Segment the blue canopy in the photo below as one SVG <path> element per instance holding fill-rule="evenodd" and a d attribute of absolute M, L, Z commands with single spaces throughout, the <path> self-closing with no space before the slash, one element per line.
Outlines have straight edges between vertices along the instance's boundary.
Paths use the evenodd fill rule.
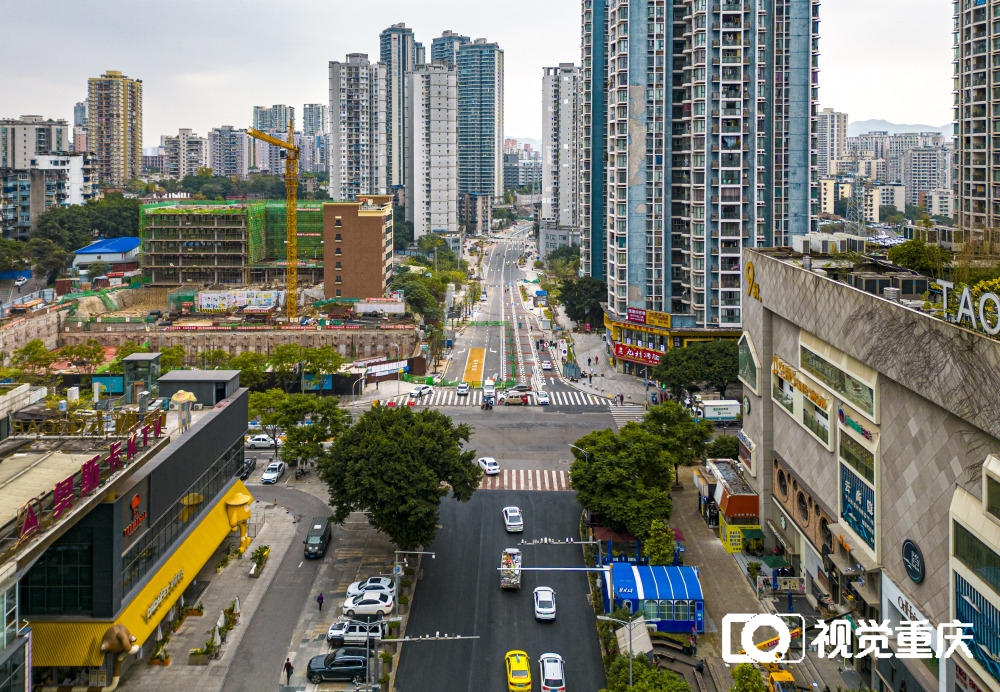
<path fill-rule="evenodd" d="M 642 566 L 629 563 L 614 562 L 611 568 L 612 594 L 618 599 L 649 600 L 703 600 L 702 588 L 695 568 L 690 566 Z"/>

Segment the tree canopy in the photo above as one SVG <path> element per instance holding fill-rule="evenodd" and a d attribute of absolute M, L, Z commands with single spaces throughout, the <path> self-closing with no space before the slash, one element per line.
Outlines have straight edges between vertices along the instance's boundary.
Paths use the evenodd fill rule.
<path fill-rule="evenodd" d="M 227 367 L 240 370 L 240 384 L 252 390 L 258 391 L 262 389 L 267 381 L 264 371 L 266 364 L 266 358 L 264 354 L 252 351 L 247 351 L 229 358 Z"/>
<path fill-rule="evenodd" d="M 748 663 L 742 663 L 731 669 L 730 672 L 734 681 L 734 685 L 730 687 L 730 692 L 767 692 L 767 688 L 762 678 L 761 672 L 752 664 Z"/>
<path fill-rule="evenodd" d="M 563 280 L 560 288 L 560 297 L 565 307 L 567 316 L 572 320 L 581 325 L 589 323 L 593 329 L 603 325 L 604 315 L 600 302 L 607 302 L 607 287 L 604 282 L 589 276 Z"/>
<path fill-rule="evenodd" d="M 645 655 L 639 654 L 634 657 L 632 663 L 632 671 L 633 685 L 629 687 L 629 658 L 627 654 L 621 654 L 614 658 L 608 669 L 607 677 L 608 687 L 600 692 L 690 692 L 690 687 L 683 679 L 674 672 L 660 669 L 653 665 Z"/>
<path fill-rule="evenodd" d="M 672 565 L 676 546 L 674 531 L 666 526 L 663 521 L 654 521 L 649 530 L 647 538 L 642 547 L 643 554 L 650 559 L 650 565 Z"/>
<path fill-rule="evenodd" d="M 645 415 L 642 426 L 645 430 L 658 437 L 666 454 L 675 468 L 674 477 L 679 480 L 679 467 L 690 465 L 697 459 L 704 457 L 705 446 L 714 433 L 714 424 L 706 420 L 695 422 L 689 411 L 678 402 L 669 401 L 664 404 L 651 406 Z"/>
<path fill-rule="evenodd" d="M 663 355 L 659 364 L 653 369 L 652 378 L 666 385 L 675 398 L 681 398 L 684 389 L 693 390 L 695 386 L 705 382 L 717 389 L 721 397 L 725 398 L 728 384 L 738 379 L 738 345 L 734 340 L 725 339 L 693 343 L 684 348 L 672 348 Z"/>
<path fill-rule="evenodd" d="M 739 455 L 739 441 L 737 437 L 729 435 L 720 435 L 705 446 L 705 458 L 730 459 L 737 459 Z"/>
<path fill-rule="evenodd" d="M 920 239 L 913 239 L 891 248 L 888 253 L 888 258 L 890 262 L 913 270 L 922 274 L 936 278 L 942 277 L 945 269 L 951 262 L 951 253 L 936 245 L 930 245 Z"/>
<path fill-rule="evenodd" d="M 482 480 L 482 470 L 474 463 L 475 451 L 463 451 L 461 444 L 469 440 L 471 429 L 467 424 L 454 425 L 449 417 L 432 408 L 416 412 L 405 406 L 393 409 L 385 407 L 372 409 L 335 441 L 329 452 L 319 459 L 320 478 L 329 486 L 331 505 L 335 508 L 334 520 L 342 524 L 351 512 L 365 511 L 372 526 L 389 537 L 402 550 L 430 544 L 436 534 L 440 501 L 450 490 L 458 501 L 468 501 Z"/>

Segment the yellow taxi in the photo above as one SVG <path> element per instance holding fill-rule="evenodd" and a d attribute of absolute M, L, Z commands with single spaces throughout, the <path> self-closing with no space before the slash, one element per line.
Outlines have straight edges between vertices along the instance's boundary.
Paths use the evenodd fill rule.
<path fill-rule="evenodd" d="M 510 692 L 518 692 L 532 689 L 530 666 L 529 660 L 526 652 L 519 650 L 514 650 L 507 652 L 505 658 L 508 688 Z"/>

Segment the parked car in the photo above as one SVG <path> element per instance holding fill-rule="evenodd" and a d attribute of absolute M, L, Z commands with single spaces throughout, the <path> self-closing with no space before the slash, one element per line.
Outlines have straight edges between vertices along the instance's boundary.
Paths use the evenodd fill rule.
<path fill-rule="evenodd" d="M 23 286 L 28 283 L 28 278 L 23 276 L 19 276 L 14 282 L 14 287 L 19 287 Z"/>
<path fill-rule="evenodd" d="M 541 363 L 542 370 L 546 371 L 550 371 L 553 369 L 552 362 L 548 360 L 546 360 Z"/>
<path fill-rule="evenodd" d="M 556 616 L 556 611 L 555 592 L 549 587 L 541 586 L 534 589 L 534 606 L 535 618 L 538 620 L 554 620 Z"/>
<path fill-rule="evenodd" d="M 395 597 L 395 585 L 392 577 L 382 576 L 375 576 L 362 581 L 355 582 L 350 584 L 347 590 L 347 596 L 350 597 L 356 596 L 368 591 L 383 591 Z"/>
<path fill-rule="evenodd" d="M 542 692 L 565 692 L 566 688 L 565 683 L 564 661 L 562 657 L 555 653 L 543 653 L 539 660 L 541 683 L 541 688 Z"/>
<path fill-rule="evenodd" d="M 392 611 L 394 604 L 394 599 L 390 594 L 383 591 L 370 591 L 356 596 L 347 598 L 344 602 L 342 608 L 345 615 L 352 617 L 356 614 L 367 614 L 384 615 Z"/>
<path fill-rule="evenodd" d="M 522 532 L 524 527 L 523 522 L 523 517 L 519 508 L 514 506 L 503 507 L 502 512 L 505 524 L 505 528 L 508 533 L 518 532 Z"/>
<path fill-rule="evenodd" d="M 364 645 L 366 639 L 376 642 L 381 640 L 384 625 L 380 624 L 376 626 L 371 625 L 367 626 L 358 622 L 341 620 L 332 623 L 328 631 L 327 640 L 334 647 L 346 645 Z"/>
<path fill-rule="evenodd" d="M 409 391 L 409 398 L 421 398 L 429 395 L 433 392 L 433 388 L 429 385 L 418 385 Z"/>
<path fill-rule="evenodd" d="M 261 482 L 264 484 L 273 484 L 277 482 L 285 472 L 285 464 L 279 461 L 270 463 L 262 475 Z"/>
<path fill-rule="evenodd" d="M 510 405 L 528 405 L 528 397 L 526 393 L 512 390 L 509 390 L 505 392 L 502 402 L 505 406 Z"/>
<path fill-rule="evenodd" d="M 549 394 L 544 391 L 540 391 L 536 393 L 536 397 L 538 405 L 549 405 L 550 401 Z"/>
<path fill-rule="evenodd" d="M 241 480 L 248 480 L 252 473 L 256 469 L 257 463 L 257 459 L 252 457 L 245 459 L 238 475 Z"/>
<path fill-rule="evenodd" d="M 499 465 L 495 459 L 491 457 L 482 457 L 478 459 L 479 466 L 483 469 L 486 475 L 498 475 L 500 471 Z"/>
<path fill-rule="evenodd" d="M 508 690 L 511 692 L 516 692 L 532 689 L 531 677 L 527 654 L 523 651 L 519 650 L 513 650 L 506 653 L 505 660 Z"/>
<path fill-rule="evenodd" d="M 246 445 L 251 449 L 259 449 L 257 448 L 272 449 L 281 446 L 281 441 L 272 438 L 266 434 L 258 434 L 249 438 Z"/>
<path fill-rule="evenodd" d="M 456 396 L 465 396 L 469 394 L 470 390 L 470 385 L 464 382 L 458 384 L 456 390 Z"/>
<path fill-rule="evenodd" d="M 315 685 L 325 681 L 347 681 L 359 683 L 366 679 L 368 663 L 366 656 L 347 655 L 342 649 L 323 656 L 317 656 L 310 659 L 307 669 L 307 679 Z"/>
<path fill-rule="evenodd" d="M 532 387 L 527 384 L 517 384 L 512 387 L 507 391 L 526 392 L 532 392 Z"/>

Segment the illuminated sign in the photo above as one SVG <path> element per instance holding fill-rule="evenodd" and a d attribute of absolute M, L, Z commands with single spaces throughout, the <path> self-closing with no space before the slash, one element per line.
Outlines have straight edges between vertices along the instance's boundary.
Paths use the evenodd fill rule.
<path fill-rule="evenodd" d="M 753 262 L 747 262 L 745 271 L 745 275 L 747 288 L 747 297 L 751 297 L 760 302 L 761 302 L 759 286 L 755 281 L 755 267 Z"/>
<path fill-rule="evenodd" d="M 11 420 L 11 435 L 59 436 L 104 436 L 111 431 L 105 431 L 106 422 L 113 422 L 115 435 L 124 435 L 141 422 L 136 411 L 115 411 L 108 421 L 102 412 L 77 412 L 65 418 L 59 418 L 42 421 L 31 421 Z M 142 422 L 148 426 L 153 424 L 153 418 L 159 421 L 160 417 L 159 413 L 149 413 Z"/>
<path fill-rule="evenodd" d="M 790 384 L 804 395 L 815 405 L 825 411 L 828 407 L 828 400 L 818 392 L 810 387 L 807 383 L 798 378 L 798 372 L 775 355 L 772 360 L 772 373 L 778 376 Z"/>
<path fill-rule="evenodd" d="M 654 366 L 658 365 L 663 354 L 659 352 L 639 347 L 623 344 L 615 344 L 615 353 L 616 357 L 631 361 Z"/>
<path fill-rule="evenodd" d="M 146 622 L 149 622 L 160 607 L 165 599 L 175 590 L 183 579 L 184 575 L 183 567 L 157 595 L 156 598 L 152 601 L 143 617 Z"/>
<path fill-rule="evenodd" d="M 973 329 L 983 331 L 992 336 L 1000 334 L 1000 298 L 994 293 L 982 293 L 978 302 L 978 309 L 974 309 L 972 295 L 969 287 L 965 286 L 959 301 L 958 310 L 953 320 L 955 324 L 960 324 L 966 319 Z M 949 318 L 948 309 L 948 289 L 955 287 L 952 282 L 937 279 L 936 283 L 942 287 L 943 297 L 943 316 L 946 321 L 953 321 Z M 987 303 L 992 303 L 992 309 L 987 310 Z M 993 319 L 993 325 L 988 321 Z"/>
<path fill-rule="evenodd" d="M 838 414 L 840 422 L 856 432 L 867 440 L 874 441 L 874 433 L 864 428 L 862 424 L 852 418 L 840 407 Z"/>
<path fill-rule="evenodd" d="M 637 308 L 627 308 L 626 317 L 629 322 L 667 328 L 669 329 L 671 325 L 671 314 Z"/>
<path fill-rule="evenodd" d="M 123 535 L 127 537 L 131 536 L 140 528 L 147 518 L 147 513 L 142 507 L 141 495 L 137 493 L 133 497 L 130 503 L 131 517 L 131 522 L 123 528 Z"/>

